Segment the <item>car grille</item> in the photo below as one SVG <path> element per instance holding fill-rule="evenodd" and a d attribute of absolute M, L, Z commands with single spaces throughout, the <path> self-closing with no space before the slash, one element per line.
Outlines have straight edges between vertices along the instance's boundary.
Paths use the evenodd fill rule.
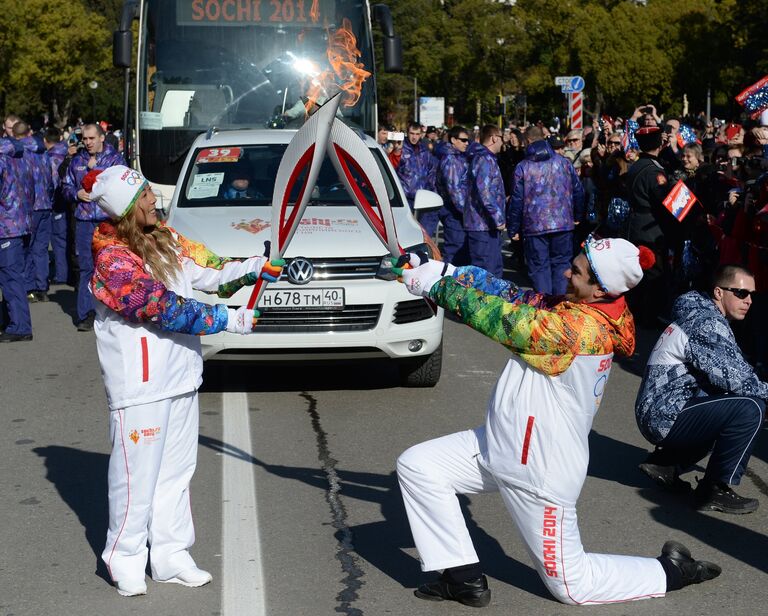
<path fill-rule="evenodd" d="M 382 258 L 382 256 L 377 257 L 335 258 L 309 258 L 314 268 L 314 273 L 312 281 L 329 281 L 348 280 L 369 279 L 374 278 L 379 268 Z M 287 280 L 287 267 L 293 259 L 286 259 L 286 266 L 280 280 Z"/>
<path fill-rule="evenodd" d="M 364 331 L 374 329 L 378 321 L 382 306 L 378 304 L 369 305 L 348 305 L 342 310 L 315 310 L 276 309 L 264 310 L 258 321 L 257 332 L 262 333 L 309 333 L 330 331 L 336 332 Z"/>
<path fill-rule="evenodd" d="M 405 324 L 428 319 L 434 316 L 432 309 L 424 299 L 418 299 L 417 300 L 403 301 L 396 304 L 393 317 L 393 323 L 398 324 Z"/>

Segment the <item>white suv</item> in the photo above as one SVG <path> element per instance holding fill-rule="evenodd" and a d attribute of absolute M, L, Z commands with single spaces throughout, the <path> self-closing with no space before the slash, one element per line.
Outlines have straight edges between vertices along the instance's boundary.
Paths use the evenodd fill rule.
<path fill-rule="evenodd" d="M 329 159 L 325 161 L 301 222 L 284 255 L 287 263 L 279 282 L 269 285 L 258 305 L 262 313 L 255 334 L 244 336 L 222 333 L 202 338 L 205 359 L 290 360 L 389 358 L 398 362 L 402 384 L 410 386 L 434 386 L 439 380 L 442 361 L 443 313 L 424 300 L 408 294 L 403 285 L 395 281 L 389 266 L 389 255 L 347 193 Z M 264 253 L 264 242 L 270 238 L 272 192 L 280 160 L 295 131 L 277 130 L 240 130 L 200 135 L 192 145 L 171 202 L 166 211 L 168 224 L 189 238 L 201 242 L 218 255 L 240 258 Z M 400 244 L 407 249 L 419 248 L 433 254 L 436 250 L 413 217 L 395 172 L 385 155 L 371 138 L 361 134 L 376 160 L 384 178 Z M 227 301 L 199 292 L 197 298 L 208 303 L 225 302 L 233 308 L 247 303 L 252 288 L 244 288 Z M 440 207 L 440 196 L 420 190 L 414 207 Z"/>

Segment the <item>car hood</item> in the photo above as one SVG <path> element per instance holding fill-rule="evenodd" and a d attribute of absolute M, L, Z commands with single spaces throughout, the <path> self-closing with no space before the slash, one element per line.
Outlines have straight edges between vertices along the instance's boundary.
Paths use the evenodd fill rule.
<path fill-rule="evenodd" d="M 173 209 L 167 224 L 189 239 L 205 244 L 212 251 L 221 256 L 240 258 L 263 253 L 265 240 L 271 240 L 271 206 L 245 206 L 208 208 L 198 207 Z M 302 256 L 309 257 L 352 257 L 384 255 L 389 251 L 378 239 L 359 210 L 354 206 L 320 207 L 310 207 L 306 209 L 298 228 L 285 253 L 286 257 Z M 400 244 L 404 247 L 422 243 L 423 235 L 419 226 L 409 216 L 405 208 L 392 208 Z"/>

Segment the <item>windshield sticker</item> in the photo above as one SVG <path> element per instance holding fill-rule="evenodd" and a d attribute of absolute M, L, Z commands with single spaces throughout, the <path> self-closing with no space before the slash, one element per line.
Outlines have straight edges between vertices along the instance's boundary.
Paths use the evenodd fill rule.
<path fill-rule="evenodd" d="M 200 151 L 197 156 L 196 161 L 197 164 L 215 163 L 237 163 L 242 155 L 242 148 L 208 148 Z"/>
<path fill-rule="evenodd" d="M 219 188 L 223 182 L 224 178 L 224 172 L 215 173 L 199 174 L 194 177 L 192 186 L 190 187 L 188 199 L 198 199 L 214 197 L 218 196 Z"/>
<path fill-rule="evenodd" d="M 280 27 L 284 25 L 292 25 L 304 27 L 323 27 L 336 13 L 335 0 L 261 0 L 190 0 L 176 0 L 176 21 L 178 26 L 234 26 L 246 24 L 259 24 Z"/>

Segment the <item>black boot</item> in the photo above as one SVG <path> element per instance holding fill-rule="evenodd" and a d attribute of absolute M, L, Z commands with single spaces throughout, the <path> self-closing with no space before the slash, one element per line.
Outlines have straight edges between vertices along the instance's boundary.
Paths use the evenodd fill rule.
<path fill-rule="evenodd" d="M 423 599 L 435 601 L 452 600 L 471 607 L 485 607 L 490 603 L 491 592 L 488 586 L 486 576 L 482 575 L 472 580 L 461 582 L 452 582 L 447 580 L 444 574 L 438 580 L 421 585 L 414 592 L 415 596 Z"/>
<path fill-rule="evenodd" d="M 721 569 L 718 565 L 705 561 L 694 560 L 688 548 L 679 542 L 673 541 L 667 541 L 662 548 L 662 554 L 657 558 L 664 569 L 667 579 L 667 591 L 677 590 L 686 586 L 699 583 L 713 579 L 720 575 Z"/>

